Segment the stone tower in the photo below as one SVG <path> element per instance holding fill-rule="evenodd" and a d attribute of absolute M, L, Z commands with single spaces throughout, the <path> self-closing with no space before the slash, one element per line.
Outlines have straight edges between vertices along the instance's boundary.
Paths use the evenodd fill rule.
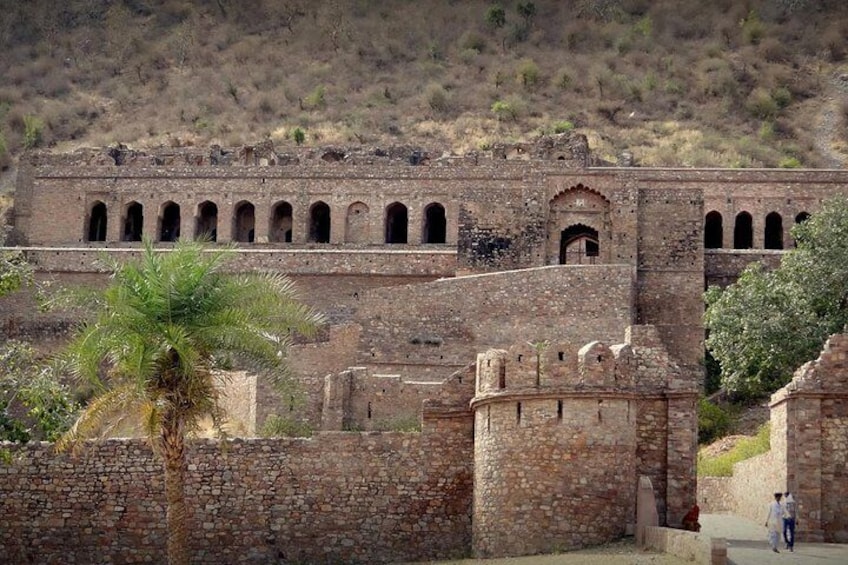
<path fill-rule="evenodd" d="M 560 350 L 557 344 L 517 347 L 510 350 L 491 350 L 478 355 L 475 396 L 471 403 L 475 416 L 473 530 L 473 551 L 479 558 L 542 553 L 607 542 L 624 535 L 627 524 L 633 521 L 636 480 L 637 426 L 637 403 L 632 380 L 634 356 L 628 344 L 610 346 L 592 341 L 577 352 Z"/>

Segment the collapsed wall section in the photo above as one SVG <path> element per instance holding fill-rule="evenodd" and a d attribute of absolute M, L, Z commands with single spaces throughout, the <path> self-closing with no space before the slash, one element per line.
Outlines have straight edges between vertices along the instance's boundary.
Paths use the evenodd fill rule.
<path fill-rule="evenodd" d="M 321 433 L 311 439 L 233 440 L 224 449 L 215 441 L 195 441 L 190 444 L 186 492 L 191 524 L 189 538 L 194 563 L 266 563 L 282 561 L 320 563 L 381 563 L 449 558 L 467 553 L 470 543 L 472 483 L 472 421 L 467 413 L 428 420 L 422 433 Z M 160 463 L 153 458 L 145 443 L 139 440 L 112 440 L 89 446 L 82 456 L 56 455 L 51 444 L 4 447 L 12 450 L 12 463 L 0 466 L 0 561 L 7 563 L 46 562 L 165 562 L 165 502 Z"/>

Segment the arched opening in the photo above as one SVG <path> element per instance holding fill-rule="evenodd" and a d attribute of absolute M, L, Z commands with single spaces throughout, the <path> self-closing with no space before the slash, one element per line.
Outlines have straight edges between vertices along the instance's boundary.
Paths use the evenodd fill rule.
<path fill-rule="evenodd" d="M 271 224 L 269 227 L 269 241 L 274 242 L 283 242 L 288 243 L 292 242 L 293 214 L 293 207 L 287 202 L 283 201 L 276 204 L 273 209 L 271 219 Z"/>
<path fill-rule="evenodd" d="M 432 203 L 425 208 L 424 215 L 424 221 L 422 238 L 422 242 L 426 244 L 444 244 L 446 241 L 446 219 L 444 207 L 438 203 Z"/>
<path fill-rule="evenodd" d="M 581 224 L 578 224 L 561 231 L 560 244 L 560 264 L 569 264 L 573 265 L 586 264 L 595 264 L 600 253 L 597 230 Z"/>
<path fill-rule="evenodd" d="M 348 207 L 345 222 L 345 242 L 348 243 L 362 244 L 370 242 L 370 232 L 369 207 L 364 203 L 359 201 L 352 204 Z"/>
<path fill-rule="evenodd" d="M 406 244 L 408 240 L 408 214 L 406 206 L 400 203 L 396 202 L 389 205 L 386 209 L 385 234 L 385 243 L 390 244 Z"/>
<path fill-rule="evenodd" d="M 195 231 L 195 238 L 199 239 L 204 238 L 210 241 L 217 241 L 217 231 L 218 209 L 215 203 L 209 201 L 205 201 L 198 206 Z"/>
<path fill-rule="evenodd" d="M 127 206 L 124 220 L 122 240 L 131 242 L 142 240 L 143 226 L 143 206 L 137 202 L 132 202 Z"/>
<path fill-rule="evenodd" d="M 716 211 L 711 211 L 706 215 L 704 233 L 704 247 L 708 249 L 718 249 L 723 247 L 723 232 L 722 217 L 720 213 Z"/>
<path fill-rule="evenodd" d="M 102 202 L 97 201 L 92 207 L 89 218 L 88 233 L 87 241 L 96 242 L 102 242 L 106 240 L 107 218 L 107 212 L 106 205 Z"/>
<path fill-rule="evenodd" d="M 734 249 L 749 249 L 753 247 L 753 239 L 752 216 L 746 212 L 740 212 L 736 217 L 734 229 Z"/>
<path fill-rule="evenodd" d="M 235 206 L 235 213 L 233 235 L 233 241 L 253 243 L 255 236 L 255 208 L 253 204 L 249 202 L 241 202 Z"/>
<path fill-rule="evenodd" d="M 782 219 L 781 215 L 776 212 L 771 212 L 766 217 L 765 222 L 764 245 L 765 249 L 783 249 L 783 234 Z"/>
<path fill-rule="evenodd" d="M 310 218 L 309 241 L 319 243 L 329 243 L 331 230 L 331 217 L 330 208 L 326 203 L 319 201 L 312 205 L 310 209 Z"/>
<path fill-rule="evenodd" d="M 163 206 L 160 218 L 159 241 L 164 242 L 174 242 L 180 237 L 180 206 L 173 202 L 168 202 Z"/>

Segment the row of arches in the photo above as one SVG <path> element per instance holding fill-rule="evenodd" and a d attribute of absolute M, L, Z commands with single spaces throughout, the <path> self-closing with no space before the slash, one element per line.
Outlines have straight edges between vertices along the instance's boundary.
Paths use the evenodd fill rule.
<path fill-rule="evenodd" d="M 750 213 L 744 211 L 738 213 L 734 219 L 732 245 L 732 249 L 750 249 L 754 247 L 754 235 L 753 218 Z M 784 239 L 785 233 L 782 216 L 776 212 L 771 212 L 765 216 L 763 236 L 763 248 L 778 250 L 784 248 Z M 704 248 L 709 249 L 716 249 L 725 248 L 723 217 L 718 211 L 711 211 L 705 216 L 704 235 Z M 806 212 L 801 212 L 795 216 L 795 223 L 801 223 L 811 216 Z"/>
<path fill-rule="evenodd" d="M 373 243 L 371 209 L 366 203 L 358 201 L 347 207 L 344 223 L 344 243 Z M 409 210 L 402 202 L 393 202 L 384 209 L 382 220 L 383 231 L 382 242 L 388 244 L 400 244 L 415 243 L 410 240 Z M 304 236 L 297 241 L 317 243 L 330 243 L 333 219 L 330 206 L 326 202 L 316 201 L 308 207 Z M 295 215 L 292 203 L 281 201 L 272 206 L 268 220 L 267 238 L 270 243 L 292 243 L 295 239 Z M 434 201 L 423 208 L 419 242 L 425 244 L 444 244 L 447 240 L 447 220 L 444 205 Z M 252 202 L 243 201 L 236 204 L 231 222 L 230 239 L 237 242 L 252 243 L 256 240 L 257 225 L 256 208 Z M 157 214 L 155 240 L 165 242 L 173 242 L 180 238 L 183 221 L 181 206 L 172 201 L 162 204 Z M 218 241 L 219 219 L 218 207 L 213 201 L 203 201 L 195 209 L 192 237 Z M 144 206 L 134 200 L 125 206 L 121 219 L 121 241 L 141 241 L 145 223 Z M 108 210 L 105 203 L 96 200 L 89 210 L 86 229 L 87 242 L 107 241 Z"/>

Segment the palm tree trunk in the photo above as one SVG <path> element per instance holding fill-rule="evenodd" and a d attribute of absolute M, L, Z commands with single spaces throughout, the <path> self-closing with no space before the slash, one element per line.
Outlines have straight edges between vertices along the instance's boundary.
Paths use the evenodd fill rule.
<path fill-rule="evenodd" d="M 167 506 L 167 556 L 169 565 L 189 565 L 189 553 L 187 539 L 188 530 L 185 491 L 186 458 L 185 451 L 185 432 L 182 420 L 177 415 L 167 414 L 163 420 L 162 427 L 161 444 L 165 475 L 165 486 Z"/>

